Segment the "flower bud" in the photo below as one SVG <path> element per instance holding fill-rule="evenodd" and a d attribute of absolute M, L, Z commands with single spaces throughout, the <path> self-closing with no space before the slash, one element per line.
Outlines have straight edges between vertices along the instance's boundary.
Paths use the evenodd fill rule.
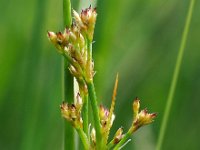
<path fill-rule="evenodd" d="M 102 127 L 105 127 L 107 125 L 109 117 L 109 110 L 105 108 L 101 105 L 100 106 L 100 111 L 99 112 L 100 120 Z M 114 113 L 111 117 L 110 126 L 112 126 L 113 122 L 115 118 L 115 117 Z"/>
<path fill-rule="evenodd" d="M 80 45 L 80 50 L 84 50 L 83 49 L 85 46 L 85 40 L 82 34 L 80 33 L 79 33 L 78 37 L 79 47 Z"/>
<path fill-rule="evenodd" d="M 123 137 L 123 128 L 121 128 L 123 127 L 119 128 L 115 134 L 114 139 L 114 144 L 116 144 L 120 142 L 120 141 Z"/>
<path fill-rule="evenodd" d="M 73 15 L 76 22 L 80 27 L 81 28 L 85 27 L 84 26 L 84 25 L 81 18 L 80 17 L 78 13 L 74 10 L 73 11 Z"/>
<path fill-rule="evenodd" d="M 79 78 L 81 75 L 75 68 L 74 66 L 70 65 L 69 70 L 72 75 L 76 78 Z"/>
<path fill-rule="evenodd" d="M 70 30 L 69 38 L 72 43 L 76 43 L 77 38 L 75 33 L 71 31 Z"/>
<path fill-rule="evenodd" d="M 136 96 L 136 98 L 133 103 L 133 107 L 134 119 L 137 119 L 140 106 L 140 101 Z"/>
<path fill-rule="evenodd" d="M 77 92 L 76 101 L 76 106 L 77 110 L 81 110 L 83 104 L 82 99 L 79 92 L 78 94 Z"/>
<path fill-rule="evenodd" d="M 96 143 L 96 132 L 94 128 L 92 128 L 91 135 L 91 139 L 93 144 L 95 145 Z"/>
<path fill-rule="evenodd" d="M 53 32 L 49 31 L 48 30 L 47 35 L 50 41 L 54 44 L 58 43 L 57 42 L 57 35 Z"/>
<path fill-rule="evenodd" d="M 102 127 L 103 125 L 104 127 L 107 123 L 109 114 L 109 111 L 101 105 L 100 104 L 100 109 L 99 114 Z"/>

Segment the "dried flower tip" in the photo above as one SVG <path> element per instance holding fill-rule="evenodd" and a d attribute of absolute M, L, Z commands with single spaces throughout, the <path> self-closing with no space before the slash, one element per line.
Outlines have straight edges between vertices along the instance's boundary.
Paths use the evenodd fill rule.
<path fill-rule="evenodd" d="M 96 20 L 97 13 L 96 12 L 96 8 L 92 8 L 90 4 L 89 8 L 87 8 L 84 10 L 82 10 L 81 14 L 81 18 L 84 24 L 88 25 L 89 24 L 95 24 Z"/>
<path fill-rule="evenodd" d="M 86 34 L 88 39 L 92 42 L 93 38 L 94 31 L 96 20 L 97 15 L 96 10 L 96 9 L 91 8 L 91 5 L 90 7 L 84 10 L 83 9 L 80 16 L 82 21 L 84 25 L 82 28 L 82 29 Z"/>
<path fill-rule="evenodd" d="M 121 128 L 123 127 L 119 128 L 115 134 L 114 139 L 114 144 L 116 144 L 120 142 L 120 141 L 123 137 L 123 128 Z"/>

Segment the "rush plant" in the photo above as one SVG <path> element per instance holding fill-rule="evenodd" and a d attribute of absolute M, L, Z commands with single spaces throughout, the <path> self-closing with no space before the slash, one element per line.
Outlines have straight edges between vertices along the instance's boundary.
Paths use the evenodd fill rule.
<path fill-rule="evenodd" d="M 156 113 L 148 113 L 146 109 L 140 110 L 140 101 L 137 97 L 133 102 L 132 108 L 133 110 L 133 118 L 132 123 L 128 131 L 124 132 L 122 127 L 120 127 L 112 138 L 109 138 L 111 128 L 113 124 L 115 118 L 114 109 L 116 101 L 117 88 L 118 84 L 118 74 L 116 77 L 110 109 L 108 109 L 102 105 L 99 106 L 96 94 L 95 87 L 93 80 L 95 75 L 94 65 L 94 61 L 92 55 L 93 50 L 92 49 L 94 30 L 97 16 L 97 12 L 96 8 L 89 7 L 83 10 L 80 14 L 73 10 L 73 21 L 71 21 L 69 16 L 68 20 L 68 24 L 64 31 L 55 33 L 50 31 L 49 30 L 47 35 L 52 44 L 56 47 L 58 53 L 63 56 L 65 60 L 68 64 L 68 69 L 75 80 L 78 84 L 78 92 L 75 96 L 74 102 L 64 102 L 60 105 L 61 111 L 62 116 L 66 119 L 77 132 L 82 142 L 83 146 L 85 150 L 105 150 L 112 149 L 116 150 L 120 149 L 130 141 L 129 139 L 131 135 L 141 127 L 148 124 L 152 123 L 155 117 L 156 117 Z M 92 126 L 88 120 L 88 114 L 92 114 L 94 121 Z M 89 112 L 88 105 L 91 104 L 92 112 Z M 71 12 L 68 8 L 68 16 Z M 70 9 L 72 7 L 69 5 Z M 72 137 L 68 137 L 69 139 Z"/>

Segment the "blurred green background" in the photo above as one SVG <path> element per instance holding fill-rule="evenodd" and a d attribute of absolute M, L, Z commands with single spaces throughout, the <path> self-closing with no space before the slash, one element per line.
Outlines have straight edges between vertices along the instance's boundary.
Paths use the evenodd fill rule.
<path fill-rule="evenodd" d="M 125 149 L 144 150 L 154 150 L 157 139 L 164 110 L 174 67 L 189 4 L 189 0 L 150 0 L 146 1 L 138 0 L 100 0 L 97 2 L 98 10 L 98 18 L 95 31 L 95 41 L 94 48 L 95 68 L 97 72 L 95 79 L 98 97 L 108 108 L 110 105 L 111 97 L 116 73 L 119 72 L 119 87 L 117 97 L 117 103 L 115 111 L 117 116 L 112 131 L 116 131 L 118 127 L 123 126 L 125 130 L 130 126 L 132 119 L 132 101 L 137 95 L 141 100 L 142 108 L 147 107 L 150 112 L 158 112 L 158 116 L 153 124 L 145 127 L 136 132 L 132 139 Z M 56 31 L 63 30 L 62 21 L 62 0 L 28 0 L 6 1 L 0 0 L 0 58 L 0 150 L 60 150 L 62 146 L 63 128 L 63 122 L 60 113 L 59 106 L 61 102 L 61 57 L 56 53 L 54 48 L 49 42 L 46 36 L 46 31 L 51 30 Z M 200 41 L 200 1 L 196 1 L 186 48 L 172 108 L 163 145 L 163 150 L 200 150 L 200 143 L 198 138 L 200 134 L 200 108 Z M 81 0 L 80 5 L 84 7 L 89 6 L 90 3 L 95 4 L 95 0 Z M 73 5 L 76 7 L 77 2 L 73 1 Z"/>

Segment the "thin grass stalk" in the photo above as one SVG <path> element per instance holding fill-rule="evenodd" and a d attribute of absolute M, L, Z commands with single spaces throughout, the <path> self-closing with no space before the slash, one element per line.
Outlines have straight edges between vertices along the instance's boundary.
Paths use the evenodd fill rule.
<path fill-rule="evenodd" d="M 195 2 L 195 0 L 190 0 L 189 10 L 188 11 L 186 19 L 185 26 L 183 32 L 180 46 L 177 58 L 176 63 L 174 70 L 173 77 L 172 79 L 170 88 L 167 101 L 166 107 L 164 112 L 164 116 L 162 121 L 160 130 L 156 147 L 156 150 L 161 150 L 164 138 L 166 132 L 167 124 L 169 117 L 174 96 L 179 75 L 180 69 L 182 62 L 184 51 L 186 44 L 187 39 L 190 25 L 193 11 L 194 6 Z"/>
<path fill-rule="evenodd" d="M 74 99 L 74 91 L 73 78 L 68 69 L 69 64 L 68 63 L 65 58 L 62 58 L 62 90 L 63 100 L 68 102 L 69 103 L 73 103 Z M 75 139 L 74 130 L 72 126 L 67 122 L 65 122 L 64 125 L 64 149 L 67 150 L 74 150 L 75 148 Z M 63 19 L 64 27 L 70 27 L 72 23 L 71 10 L 71 4 L 70 0 L 63 0 Z"/>

